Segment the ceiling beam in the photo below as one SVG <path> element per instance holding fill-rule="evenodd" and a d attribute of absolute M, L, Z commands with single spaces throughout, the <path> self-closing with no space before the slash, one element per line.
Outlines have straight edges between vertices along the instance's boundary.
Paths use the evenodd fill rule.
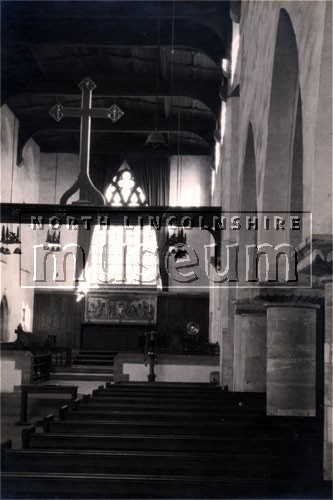
<path fill-rule="evenodd" d="M 159 87 L 159 96 L 173 97 L 179 95 L 197 100 L 205 104 L 217 117 L 219 112 L 220 106 L 219 89 L 221 81 L 221 77 L 208 83 L 205 81 L 185 79 L 180 82 L 179 89 L 171 94 L 171 84 L 170 79 L 160 82 Z M 51 81 L 40 82 L 31 81 L 19 90 L 12 86 L 11 87 L 4 82 L 3 86 L 8 90 L 3 97 L 3 103 L 7 103 L 11 108 L 11 103 L 24 96 L 40 95 L 42 98 L 56 100 L 65 99 L 78 96 L 77 85 L 77 79 L 75 82 L 67 81 L 61 81 L 57 82 Z M 98 82 L 98 86 L 94 92 L 94 99 L 101 97 L 109 98 L 120 97 L 124 98 L 129 97 L 150 97 L 156 95 L 156 81 L 137 82 L 132 80 L 116 79 L 102 79 L 94 76 L 94 81 Z"/>
<path fill-rule="evenodd" d="M 17 165 L 21 165 L 23 158 L 23 150 L 26 143 L 30 138 L 34 138 L 41 147 L 40 137 L 46 133 L 51 134 L 61 131 L 65 133 L 75 132 L 79 132 L 80 128 L 80 120 L 76 118 L 64 118 L 60 122 L 56 122 L 48 113 L 48 109 L 43 108 L 32 110 L 29 114 L 28 118 L 22 119 L 20 115 L 20 109 L 13 109 L 14 113 L 20 121 L 20 125 L 18 134 L 17 157 Z M 165 132 L 176 132 L 179 130 L 185 132 L 194 133 L 200 137 L 212 148 L 214 143 L 214 133 L 216 121 L 214 116 L 209 113 L 204 113 L 199 110 L 194 112 L 197 116 L 196 118 L 186 116 L 186 114 L 190 114 L 191 110 L 185 111 L 181 107 L 180 123 L 175 115 L 166 120 L 163 116 L 159 116 L 158 123 L 158 130 Z M 110 121 L 106 119 L 92 119 L 92 132 L 103 134 L 116 134 L 142 132 L 147 134 L 156 128 L 155 116 L 155 112 L 146 113 L 134 117 L 129 109 L 122 118 L 114 124 Z"/>
<path fill-rule="evenodd" d="M 176 138 L 171 138 L 171 142 L 166 148 L 152 149 L 144 145 L 147 136 L 144 134 L 109 135 L 103 138 L 93 133 L 91 139 L 91 157 L 100 154 L 123 154 L 124 156 L 132 154 L 136 155 L 173 156 L 178 154 L 178 144 Z M 79 142 L 72 132 L 71 134 L 40 137 L 40 149 L 41 153 L 70 153 L 79 154 Z M 179 153 L 182 155 L 198 155 L 211 156 L 212 152 L 207 143 L 194 135 L 193 140 L 181 138 L 179 142 Z"/>
<path fill-rule="evenodd" d="M 141 18 L 139 24 L 136 19 L 129 16 L 120 23 L 118 19 L 110 18 L 91 18 L 82 16 L 79 21 L 69 17 L 64 17 L 60 20 L 56 18 L 44 18 L 41 23 L 39 18 L 31 19 L 27 23 L 25 18 L 9 17 L 5 15 L 3 19 L 2 31 L 3 47 L 19 47 L 44 45 L 67 46 L 97 46 L 101 47 L 120 46 L 156 46 L 157 40 L 155 23 L 152 23 L 151 19 Z M 209 28 L 194 20 L 177 20 L 175 24 L 174 46 L 190 48 L 204 53 L 219 65 L 222 58 L 226 56 L 226 49 L 220 37 Z M 169 20 L 161 20 L 161 27 L 160 42 L 161 46 L 171 46 L 171 28 Z M 35 21 L 32 30 L 31 21 Z"/>

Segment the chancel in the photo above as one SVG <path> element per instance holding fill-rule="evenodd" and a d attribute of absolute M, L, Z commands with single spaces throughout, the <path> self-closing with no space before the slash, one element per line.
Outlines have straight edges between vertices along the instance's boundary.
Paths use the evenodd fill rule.
<path fill-rule="evenodd" d="M 247 498 L 332 499 L 332 50 L 331 1 L 182 0 L 48 1 L 2 0 L 1 217 L 1 298 L 2 497 L 60 499 L 170 498 L 174 499 Z"/>

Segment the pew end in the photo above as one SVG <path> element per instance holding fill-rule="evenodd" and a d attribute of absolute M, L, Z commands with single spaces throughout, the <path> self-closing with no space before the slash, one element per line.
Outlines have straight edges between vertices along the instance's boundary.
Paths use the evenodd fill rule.
<path fill-rule="evenodd" d="M 80 398 L 77 398 L 71 402 L 71 408 L 73 411 L 77 410 L 80 402 Z M 69 405 L 64 405 L 67 406 Z"/>
<path fill-rule="evenodd" d="M 23 429 L 22 432 L 22 449 L 29 449 L 29 447 L 30 435 L 36 433 L 36 427 L 35 425 L 31 425 L 28 427 Z"/>
<path fill-rule="evenodd" d="M 46 433 L 48 433 L 49 432 L 50 422 L 54 420 L 54 415 L 52 414 L 48 414 L 50 415 L 45 416 L 42 422 L 43 431 Z"/>
<path fill-rule="evenodd" d="M 63 405 L 59 410 L 59 412 L 58 416 L 59 420 L 63 420 L 65 419 L 65 415 L 69 410 L 69 405 L 65 404 L 67 405 Z"/>

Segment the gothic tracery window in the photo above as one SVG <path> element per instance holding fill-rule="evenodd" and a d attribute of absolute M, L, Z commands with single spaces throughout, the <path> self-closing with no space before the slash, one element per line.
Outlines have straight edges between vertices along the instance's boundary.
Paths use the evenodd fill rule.
<path fill-rule="evenodd" d="M 105 195 L 109 205 L 112 206 L 143 206 L 147 205 L 145 197 L 141 187 L 138 186 L 134 178 L 132 173 L 127 164 L 126 164 L 120 168 L 117 174 L 113 179 L 111 183 L 108 187 Z"/>
<path fill-rule="evenodd" d="M 128 285 L 139 285 L 156 286 L 159 282 L 159 271 L 156 235 L 155 230 L 148 226 L 136 226 L 112 225 L 108 227 L 104 226 L 96 227 L 94 231 L 91 248 L 90 276 L 89 280 L 91 284 Z M 106 190 L 105 196 L 109 206 L 118 207 L 134 207 L 147 206 L 146 198 L 141 188 L 137 183 L 128 165 L 125 161 Z"/>

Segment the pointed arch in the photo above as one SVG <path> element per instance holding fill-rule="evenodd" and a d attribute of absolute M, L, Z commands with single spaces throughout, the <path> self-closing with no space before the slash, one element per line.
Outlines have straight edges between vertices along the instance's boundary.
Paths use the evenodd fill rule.
<path fill-rule="evenodd" d="M 243 230 L 239 233 L 240 255 L 240 279 L 247 282 L 255 279 L 255 254 L 251 251 L 251 262 L 247 262 L 247 245 L 257 245 L 257 229 L 252 224 L 256 224 L 255 219 L 257 215 L 257 193 L 256 166 L 255 147 L 253 127 L 251 122 L 249 122 L 244 160 L 242 172 L 242 181 L 240 193 L 240 203 L 242 215 L 241 222 Z M 247 229 L 248 220 L 249 216 L 251 218 L 251 225 L 252 229 Z"/>
<path fill-rule="evenodd" d="M 9 320 L 9 310 L 8 301 L 6 295 L 3 295 L 0 306 L 0 324 L 1 338 L 1 342 L 7 342 L 9 338 L 9 330 L 8 326 Z"/>
<path fill-rule="evenodd" d="M 146 198 L 141 187 L 137 182 L 136 178 L 132 170 L 125 159 L 110 183 L 105 192 L 106 199 L 109 205 L 114 206 L 143 206 L 147 205 Z"/>
<path fill-rule="evenodd" d="M 299 78 L 298 51 L 295 33 L 289 15 L 285 9 L 281 9 L 278 23 L 273 66 L 268 126 L 266 161 L 263 182 L 263 210 L 282 211 L 289 212 L 295 205 L 299 211 L 302 204 L 303 181 L 302 168 L 302 123 L 301 98 Z"/>
<path fill-rule="evenodd" d="M 241 210 L 246 211 L 257 212 L 257 198 L 256 175 L 256 161 L 255 154 L 254 137 L 253 128 L 251 122 L 249 122 L 247 136 L 246 148 L 245 153 L 243 169 L 242 181 L 241 194 Z"/>

